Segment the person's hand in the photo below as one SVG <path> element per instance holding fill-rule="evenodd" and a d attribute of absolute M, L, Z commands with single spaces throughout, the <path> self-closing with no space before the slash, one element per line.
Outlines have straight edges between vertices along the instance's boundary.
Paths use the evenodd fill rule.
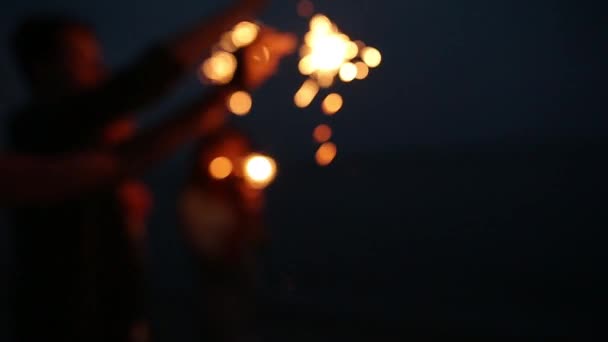
<path fill-rule="evenodd" d="M 243 50 L 242 58 L 243 68 L 242 82 L 246 88 L 255 88 L 259 86 L 276 72 L 282 58 L 294 52 L 296 48 L 297 39 L 292 33 L 279 32 L 273 29 L 266 27 L 261 27 L 257 40 Z"/>

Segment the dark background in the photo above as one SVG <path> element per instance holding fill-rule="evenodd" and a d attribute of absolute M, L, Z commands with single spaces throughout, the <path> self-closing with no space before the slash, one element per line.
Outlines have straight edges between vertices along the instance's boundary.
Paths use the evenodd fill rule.
<path fill-rule="evenodd" d="M 335 87 L 345 98 L 345 108 L 331 120 L 321 115 L 318 102 L 304 112 L 293 107 L 292 96 L 302 80 L 296 70 L 297 58 L 291 58 L 278 76 L 256 94 L 253 114 L 238 120 L 280 164 L 279 178 L 269 191 L 269 224 L 273 240 L 264 257 L 269 337 L 279 340 L 397 340 L 420 335 L 583 335 L 596 333 L 605 319 L 605 297 L 601 279 L 605 274 L 606 209 L 606 80 L 603 70 L 607 56 L 606 14 L 600 1 L 552 1 L 410 0 L 406 1 L 316 0 L 315 7 L 338 23 L 344 32 L 382 50 L 384 63 L 365 80 Z M 22 17 L 33 11 L 50 10 L 71 13 L 92 23 L 98 30 L 111 65 L 121 66 L 151 43 L 208 14 L 229 1 L 40 1 L 3 2 L 0 14 L 0 103 L 3 116 L 25 101 L 26 93 L 7 48 L 9 34 Z M 158 199 L 151 229 L 150 270 L 155 327 L 159 340 L 194 340 L 191 295 L 195 286 L 190 263 L 176 229 L 174 210 L 175 197 L 186 169 L 187 149 L 148 175 Z M 340 155 L 328 169 L 315 166 L 311 131 L 320 122 L 332 123 Z M 296 15 L 296 1 L 275 1 L 263 18 L 266 23 L 303 35 L 307 22 Z M 163 110 L 202 91 L 194 77 L 174 97 L 149 114 L 146 123 L 161 119 Z M 10 230 L 2 229 L 2 270 L 11 270 Z"/>

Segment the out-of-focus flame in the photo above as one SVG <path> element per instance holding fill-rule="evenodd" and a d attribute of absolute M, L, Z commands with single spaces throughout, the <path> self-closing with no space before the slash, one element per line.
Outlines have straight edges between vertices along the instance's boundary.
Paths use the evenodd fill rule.
<path fill-rule="evenodd" d="M 335 73 L 331 72 L 321 72 L 317 73 L 317 82 L 321 88 L 328 88 L 332 86 L 334 82 L 335 78 Z"/>
<path fill-rule="evenodd" d="M 325 124 L 321 124 L 316 127 L 313 132 L 313 137 L 316 142 L 321 143 L 327 142 L 331 138 L 332 134 L 332 130 L 329 126 Z"/>
<path fill-rule="evenodd" d="M 304 75 L 311 75 L 315 70 L 314 65 L 313 67 L 312 61 L 310 56 L 304 56 L 300 61 L 298 65 L 299 71 Z"/>
<path fill-rule="evenodd" d="M 359 52 L 359 48 L 355 42 L 350 41 L 347 43 L 346 58 L 346 59 L 351 60 L 357 57 Z"/>
<path fill-rule="evenodd" d="M 237 24 L 232 31 L 232 43 L 238 48 L 246 46 L 252 43 L 257 37 L 259 30 L 259 26 L 253 22 L 244 21 Z"/>
<path fill-rule="evenodd" d="M 313 70 L 304 75 L 309 75 L 317 71 L 336 73 L 344 62 L 348 59 L 347 56 L 353 52 L 349 51 L 350 41 L 347 36 L 340 33 L 335 25 L 325 15 L 315 15 L 310 22 L 310 30 L 305 36 L 305 42 L 308 53 L 302 58 L 306 58 L 308 67 L 304 70 Z"/>
<path fill-rule="evenodd" d="M 364 62 L 358 61 L 360 62 L 355 63 L 355 65 L 357 69 L 356 79 L 360 80 L 364 79 L 368 76 L 369 72 L 369 67 Z"/>
<path fill-rule="evenodd" d="M 376 48 L 367 47 L 361 40 L 353 41 L 345 34 L 339 31 L 338 26 L 325 15 L 317 14 L 310 19 L 309 30 L 304 37 L 304 42 L 299 51 L 300 57 L 298 68 L 300 73 L 308 78 L 294 96 L 295 105 L 303 109 L 310 105 L 321 88 L 328 88 L 333 85 L 337 77 L 343 82 L 351 82 L 356 79 L 363 80 L 368 76 L 370 67 L 377 67 L 381 61 L 381 54 Z M 316 159 L 318 164 L 324 166 L 330 164 L 335 158 L 337 151 L 336 145 L 330 142 L 332 135 L 331 127 L 325 125 L 318 125 L 313 132 L 313 137 L 315 141 L 322 144 L 316 152 Z M 324 98 L 321 104 L 322 111 L 327 115 L 333 115 L 342 109 L 344 102 L 343 97 L 336 93 L 331 93 Z M 298 10 L 300 14 L 303 6 L 308 6 L 308 0 L 300 0 Z"/>
<path fill-rule="evenodd" d="M 233 167 L 232 163 L 229 158 L 221 156 L 213 159 L 209 165 L 208 170 L 211 177 L 215 179 L 224 179 L 228 177 L 232 173 Z"/>
<path fill-rule="evenodd" d="M 335 93 L 331 93 L 323 100 L 322 105 L 322 109 L 324 113 L 328 115 L 332 115 L 339 111 L 342 108 L 343 104 L 343 100 L 341 96 L 339 94 Z"/>
<path fill-rule="evenodd" d="M 251 109 L 252 105 L 252 99 L 249 93 L 242 91 L 237 91 L 231 94 L 228 100 L 227 105 L 230 111 L 236 115 L 242 116 L 248 114 Z"/>
<path fill-rule="evenodd" d="M 216 51 L 202 64 L 202 72 L 205 77 L 213 83 L 218 84 L 227 84 L 232 80 L 237 66 L 237 61 L 234 55 L 225 51 Z"/>
<path fill-rule="evenodd" d="M 320 166 L 326 166 L 330 164 L 335 158 L 337 154 L 337 147 L 334 143 L 330 142 L 326 142 L 319 147 L 315 155 L 315 159 Z"/>
<path fill-rule="evenodd" d="M 362 79 L 366 77 L 366 72 L 359 67 L 355 67 L 353 60 L 359 57 L 365 62 L 367 67 L 376 67 L 380 64 L 381 58 L 380 52 L 374 48 L 368 47 L 361 41 L 353 41 L 346 35 L 340 32 L 337 26 L 326 15 L 316 14 L 310 19 L 309 30 L 304 37 L 304 43 L 300 49 L 300 55 L 301 59 L 298 65 L 300 73 L 317 81 L 320 87 L 326 88 L 331 86 L 336 76 L 340 76 L 341 81 L 349 82 L 355 79 Z"/>
<path fill-rule="evenodd" d="M 262 189 L 268 186 L 274 179 L 276 175 L 276 162 L 270 157 L 259 154 L 252 154 L 245 159 L 244 166 L 244 175 L 246 180 L 251 187 L 258 189 Z"/>
<path fill-rule="evenodd" d="M 223 34 L 215 47 L 215 51 L 203 63 L 201 67 L 201 73 L 204 78 L 214 84 L 226 84 L 232 81 L 235 72 L 237 68 L 237 59 L 233 54 L 240 48 L 250 45 L 257 37 L 260 29 L 258 25 L 254 23 L 246 21 L 242 21 L 233 27 L 233 29 Z"/>
<path fill-rule="evenodd" d="M 376 48 L 370 47 L 366 47 L 361 50 L 361 57 L 364 62 L 371 68 L 374 68 L 380 65 L 382 58 L 381 54 Z"/>
<path fill-rule="evenodd" d="M 341 67 L 339 73 L 340 79 L 345 82 L 350 82 L 356 78 L 358 71 L 356 65 L 350 62 L 346 63 L 344 63 Z"/>
<path fill-rule="evenodd" d="M 300 88 L 296 93 L 294 97 L 294 101 L 297 107 L 302 108 L 308 107 L 314 99 L 317 94 L 319 90 L 319 87 L 315 81 L 308 79 L 303 84 Z"/>

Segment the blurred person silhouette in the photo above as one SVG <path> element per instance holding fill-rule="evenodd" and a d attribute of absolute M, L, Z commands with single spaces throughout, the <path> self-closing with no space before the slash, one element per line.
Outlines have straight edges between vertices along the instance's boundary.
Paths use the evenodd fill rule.
<path fill-rule="evenodd" d="M 257 274 L 256 255 L 265 239 L 265 234 L 262 223 L 263 190 L 250 185 L 243 174 L 243 162 L 252 152 L 251 142 L 247 136 L 232 126 L 227 126 L 222 130 L 201 140 L 196 153 L 193 171 L 182 192 L 179 203 L 179 214 L 185 239 L 195 259 L 200 279 L 200 289 L 195 306 L 201 320 L 200 332 L 204 341 L 250 341 L 256 339 L 256 278 Z M 220 159 L 224 160 L 213 166 Z"/>
<path fill-rule="evenodd" d="M 295 47 L 294 37 L 266 29 L 262 31 L 257 41 L 243 52 L 244 75 L 241 86 L 233 84 L 219 88 L 208 97 L 197 100 L 181 109 L 182 115 L 172 119 L 171 124 L 159 127 L 165 139 L 132 139 L 135 128 L 132 114 L 158 100 L 182 76 L 196 66 L 222 34 L 240 21 L 252 18 L 263 6 L 264 0 L 242 0 L 210 19 L 149 50 L 131 66 L 111 77 L 104 66 L 99 44 L 92 30 L 86 25 L 68 18 L 49 16 L 36 17 L 24 22 L 15 35 L 16 55 L 32 88 L 33 102 L 15 116 L 11 124 L 13 150 L 18 154 L 38 157 L 63 158 L 69 154 L 81 154 L 98 149 L 110 149 L 124 143 L 126 151 L 141 150 L 140 144 L 147 143 L 152 145 L 139 160 L 121 160 L 136 169 L 170 151 L 188 135 L 209 133 L 221 123 L 226 95 L 242 86 L 254 89 L 275 72 L 281 58 Z M 17 316 L 17 336 L 20 341 L 56 338 L 67 341 L 95 340 L 127 341 L 131 327 L 141 327 L 143 304 L 140 268 L 134 247 L 140 244 L 145 234 L 145 220 L 151 205 L 151 199 L 145 185 L 122 176 L 121 182 L 52 204 L 23 205 L 14 210 L 18 263 Z M 270 50 L 271 58 L 262 62 L 254 56 L 262 45 Z M 67 187 L 78 184 L 65 177 Z M 202 112 L 203 122 L 196 121 Z"/>

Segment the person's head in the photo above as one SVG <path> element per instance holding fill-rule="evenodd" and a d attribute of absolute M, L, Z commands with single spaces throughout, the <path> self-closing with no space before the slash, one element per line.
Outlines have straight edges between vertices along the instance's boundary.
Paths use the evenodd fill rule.
<path fill-rule="evenodd" d="M 87 25 L 79 21 L 67 17 L 47 15 L 32 16 L 21 24 L 14 35 L 13 40 L 16 57 L 32 89 L 36 96 L 55 96 L 98 85 L 106 77 L 106 71 L 99 42 L 92 29 Z"/>

